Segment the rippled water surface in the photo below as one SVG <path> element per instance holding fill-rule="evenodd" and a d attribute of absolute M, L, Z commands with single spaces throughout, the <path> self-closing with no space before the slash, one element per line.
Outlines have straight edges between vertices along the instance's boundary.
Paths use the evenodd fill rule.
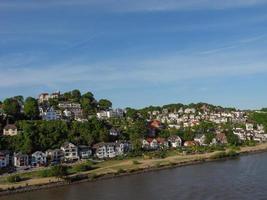
<path fill-rule="evenodd" d="M 166 200 L 192 200 L 197 199 L 214 200 L 212 199 L 221 200 L 235 199 L 250 200 L 256 199 L 259 200 L 267 200 L 267 153 L 261 153 L 252 155 L 244 156 L 234 160 L 214 162 L 171 169 L 124 177 L 90 183 L 86 183 L 46 190 L 37 191 L 0 198 L 4 200 L 79 200 L 97 199 L 101 200 L 151 200 Z"/>

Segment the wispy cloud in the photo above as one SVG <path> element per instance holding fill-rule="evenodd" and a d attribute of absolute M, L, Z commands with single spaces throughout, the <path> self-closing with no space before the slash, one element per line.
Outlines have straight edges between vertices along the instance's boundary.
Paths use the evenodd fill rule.
<path fill-rule="evenodd" d="M 71 63 L 67 60 L 61 64 L 55 65 L 49 65 L 39 68 L 27 68 L 26 66 L 9 69 L 8 67 L 0 72 L 0 87 L 5 88 L 10 87 L 40 85 L 59 88 L 67 84 L 84 83 L 93 85 L 97 87 L 96 89 L 110 88 L 111 89 L 123 87 L 130 87 L 137 84 L 169 84 L 177 82 L 184 82 L 196 79 L 215 78 L 220 78 L 232 76 L 240 76 L 267 73 L 267 58 L 263 57 L 267 52 L 265 50 L 253 51 L 234 49 L 227 49 L 219 51 L 214 50 L 212 53 L 202 54 L 193 51 L 191 54 L 175 53 L 155 58 L 143 58 L 143 60 L 131 60 L 128 58 L 124 62 L 122 59 L 108 60 L 96 63 L 91 63 L 87 60 L 82 63 L 77 60 Z"/>

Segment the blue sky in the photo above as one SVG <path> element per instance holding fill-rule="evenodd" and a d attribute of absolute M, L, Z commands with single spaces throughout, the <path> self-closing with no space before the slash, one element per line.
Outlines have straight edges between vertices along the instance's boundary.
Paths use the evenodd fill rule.
<path fill-rule="evenodd" d="M 198 102 L 206 102 L 226 106 L 235 106 L 239 108 L 254 108 L 267 107 L 267 0 L 117 0 L 11 0 L 0 0 L 0 99 L 19 94 L 36 97 L 40 92 L 67 91 L 77 88 L 83 91 L 93 91 L 97 98 L 108 98 L 112 100 L 115 107 L 139 107 L 179 102 L 185 103 Z"/>

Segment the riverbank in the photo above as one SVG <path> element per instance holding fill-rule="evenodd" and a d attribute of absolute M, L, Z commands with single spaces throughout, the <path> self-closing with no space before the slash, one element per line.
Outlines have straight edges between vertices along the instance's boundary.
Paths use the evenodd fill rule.
<path fill-rule="evenodd" d="M 95 169 L 89 171 L 83 172 L 69 176 L 68 179 L 60 179 L 52 177 L 46 178 L 34 178 L 16 183 L 11 184 L 3 182 L 0 183 L 1 190 L 0 195 L 5 195 L 36 190 L 42 189 L 46 189 L 72 184 L 77 184 L 83 182 L 92 181 L 96 181 L 134 174 L 138 174 L 147 172 L 152 171 L 184 166 L 187 165 L 197 164 L 207 162 L 229 158 L 226 156 L 219 158 L 215 156 L 221 152 L 216 150 L 216 152 L 200 154 L 188 155 L 184 155 L 180 153 L 173 152 L 173 154 L 165 158 L 159 159 L 141 158 L 122 160 L 112 160 L 99 163 L 95 165 Z M 263 143 L 255 146 L 249 147 L 241 147 L 236 153 L 242 154 L 246 154 L 253 153 L 262 152 L 267 150 L 267 143 Z M 229 148 L 226 152 L 230 152 Z"/>

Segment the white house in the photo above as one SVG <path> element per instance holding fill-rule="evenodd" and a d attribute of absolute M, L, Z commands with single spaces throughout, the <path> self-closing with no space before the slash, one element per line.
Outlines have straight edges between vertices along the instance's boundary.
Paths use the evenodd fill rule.
<path fill-rule="evenodd" d="M 42 113 L 42 119 L 45 120 L 49 121 L 53 120 L 57 120 L 60 119 L 60 113 L 56 111 L 55 110 L 53 107 L 50 107 L 47 111 Z"/>
<path fill-rule="evenodd" d="M 101 142 L 103 143 L 99 143 L 95 145 L 94 144 L 95 154 L 96 156 L 101 159 L 106 158 L 114 158 L 116 156 L 116 152 L 115 147 L 116 147 L 115 143 L 107 143 Z"/>
<path fill-rule="evenodd" d="M 29 164 L 29 158 L 27 154 L 23 154 L 20 152 L 18 153 L 14 153 L 14 158 L 13 156 L 14 162 L 14 166 L 17 167 L 27 167 Z"/>
<path fill-rule="evenodd" d="M 234 129 L 233 130 L 233 134 L 237 135 L 240 140 L 246 140 L 247 136 L 246 138 L 246 133 L 244 129 L 240 128 L 236 128 Z"/>
<path fill-rule="evenodd" d="M 115 149 L 116 155 L 122 155 L 131 150 L 132 149 L 132 145 L 128 142 L 126 141 L 116 141 L 115 144 Z"/>
<path fill-rule="evenodd" d="M 206 136 L 204 134 L 201 134 L 197 135 L 194 139 L 194 141 L 199 143 L 201 145 L 205 145 Z"/>
<path fill-rule="evenodd" d="M 43 93 L 39 95 L 38 100 L 39 103 L 43 103 L 44 101 L 48 101 L 50 97 L 51 96 L 47 93 Z"/>
<path fill-rule="evenodd" d="M 182 140 L 179 136 L 175 135 L 172 135 L 174 136 L 170 136 L 168 139 L 169 144 L 170 142 L 170 147 L 176 148 L 182 146 Z"/>
<path fill-rule="evenodd" d="M 3 131 L 3 135 L 8 136 L 14 136 L 18 134 L 18 132 L 17 127 L 13 124 L 9 124 L 5 126 Z"/>
<path fill-rule="evenodd" d="M 114 117 L 118 118 L 123 117 L 125 111 L 122 109 L 118 109 L 120 108 L 112 110 L 105 111 L 101 111 L 97 113 L 97 117 L 100 119 L 110 118 Z"/>
<path fill-rule="evenodd" d="M 77 160 L 79 159 L 78 148 L 77 146 L 71 143 L 67 142 L 65 142 L 61 147 L 62 152 L 63 150 L 65 160 Z"/>
<path fill-rule="evenodd" d="M 64 152 L 60 149 L 55 149 L 53 150 L 47 150 L 46 153 L 47 158 L 52 162 L 61 162 L 59 161 L 63 160 L 64 156 Z"/>
<path fill-rule="evenodd" d="M 142 142 L 142 148 L 148 150 L 155 150 L 159 148 L 159 144 L 157 140 L 158 139 L 152 138 L 147 138 L 145 141 L 145 138 Z"/>
<path fill-rule="evenodd" d="M 47 155 L 44 153 L 40 151 L 38 151 L 34 152 L 31 156 L 31 165 L 34 166 L 45 166 L 47 163 Z"/>
<path fill-rule="evenodd" d="M 254 125 L 251 123 L 246 123 L 246 130 L 249 131 L 253 131 L 254 129 Z"/>

